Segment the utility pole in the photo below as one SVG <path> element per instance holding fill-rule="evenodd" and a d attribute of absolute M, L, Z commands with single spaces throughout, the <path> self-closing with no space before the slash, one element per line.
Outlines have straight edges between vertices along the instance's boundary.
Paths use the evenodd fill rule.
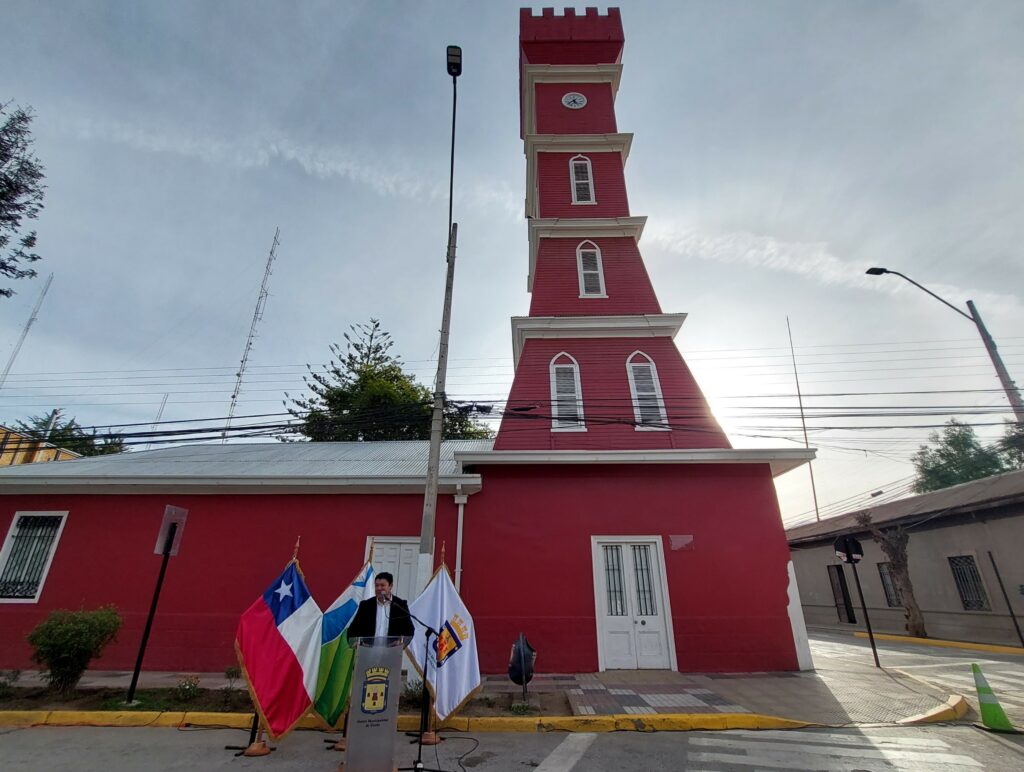
<path fill-rule="evenodd" d="M 966 302 L 969 314 L 909 277 L 902 273 L 881 267 L 873 267 L 866 271 L 867 275 L 877 276 L 888 274 L 897 275 L 934 298 L 973 323 L 976 327 L 982 339 L 1014 414 L 1017 423 L 1024 426 L 1024 403 L 1015 383 L 1010 377 L 998 351 L 995 343 L 984 324 L 976 307 L 971 299 Z"/>
<path fill-rule="evenodd" d="M 276 256 L 276 250 L 279 244 L 280 227 L 275 230 L 273 242 L 269 253 L 261 286 L 239 368 L 237 374 L 235 386 L 232 394 L 225 428 L 222 434 L 222 443 L 226 443 L 228 434 L 239 396 L 248 359 L 255 339 L 257 326 L 262 319 L 269 292 L 269 281 L 272 271 L 272 266 Z"/>
<path fill-rule="evenodd" d="M 800 384 L 795 357 L 795 352 L 789 318 L 787 314 L 786 320 L 793 367 L 799 407 L 805 445 L 809 450 L 809 444 Z M 821 521 L 816 491 L 815 481 L 813 473 L 813 461 L 808 461 L 808 468 L 810 475 L 810 480 L 816 518 L 817 523 Z"/>
<path fill-rule="evenodd" d="M 433 573 L 433 549 L 439 476 L 440 448 L 442 440 L 449 336 L 458 226 L 452 222 L 455 138 L 457 98 L 457 79 L 462 71 L 462 60 L 461 47 L 447 46 L 447 72 L 452 77 L 453 91 L 449 191 L 448 243 L 446 257 L 447 266 L 446 281 L 435 386 L 428 458 L 417 570 L 417 591 L 423 590 Z"/>
<path fill-rule="evenodd" d="M 17 356 L 27 336 L 30 329 L 37 319 L 40 308 L 53 280 L 52 272 L 48 277 L 45 283 L 42 291 L 28 319 L 0 377 L 0 389 L 2 389 Z"/>

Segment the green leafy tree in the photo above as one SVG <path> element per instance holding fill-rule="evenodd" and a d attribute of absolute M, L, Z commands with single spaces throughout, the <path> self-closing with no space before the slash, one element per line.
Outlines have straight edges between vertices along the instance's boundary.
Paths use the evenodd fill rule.
<path fill-rule="evenodd" d="M 432 412 L 432 394 L 427 387 L 417 383 L 411 375 L 405 372 L 401 361 L 391 353 L 393 341 L 377 319 L 371 319 L 369 323 L 353 325 L 345 336 L 344 352 L 337 343 L 330 346 L 332 359 L 320 372 L 307 365 L 310 374 L 303 379 L 312 395 L 294 398 L 286 393 L 285 406 L 291 414 L 302 421 L 297 430 L 311 441 L 423 440 L 429 438 Z M 471 418 L 471 406 L 447 403 L 444 416 L 444 437 L 449 440 L 491 437 L 491 431 Z"/>
<path fill-rule="evenodd" d="M 10 279 L 34 278 L 38 273 L 25 265 L 39 261 L 40 256 L 34 252 L 37 238 L 35 231 L 23 231 L 25 221 L 37 218 L 43 207 L 43 166 L 32 152 L 31 111 L 0 102 L 0 276 Z M 0 296 L 11 297 L 13 289 L 2 287 Z"/>
<path fill-rule="evenodd" d="M 1024 469 L 1024 424 L 1016 423 L 1007 421 L 1005 432 L 998 444 L 1004 463 L 1009 469 Z"/>
<path fill-rule="evenodd" d="M 93 456 L 120 453 L 126 450 L 123 439 L 117 436 L 99 436 L 95 430 L 88 434 L 73 418 L 63 420 L 58 409 L 55 417 L 53 412 L 42 416 L 32 416 L 25 422 L 20 422 L 15 426 L 15 430 L 36 440 L 43 441 L 60 448 L 70 450 L 84 456 Z"/>
<path fill-rule="evenodd" d="M 912 458 L 917 474 L 914 486 L 916 492 L 923 493 L 994 475 L 1014 468 L 1012 454 L 1004 451 L 1001 443 L 991 446 L 982 445 L 972 427 L 952 418 L 941 433 L 933 432 L 929 435 L 930 446 L 922 445 Z M 1007 434 L 1019 438 L 1019 430 L 1010 429 Z M 1010 440 L 1004 438 L 1005 442 L 1012 444 Z"/>

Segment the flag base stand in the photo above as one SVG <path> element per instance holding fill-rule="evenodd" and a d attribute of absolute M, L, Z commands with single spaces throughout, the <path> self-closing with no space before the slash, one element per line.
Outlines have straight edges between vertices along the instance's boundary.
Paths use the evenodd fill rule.
<path fill-rule="evenodd" d="M 444 738 L 438 736 L 436 732 L 432 730 L 423 733 L 421 743 L 426 746 L 432 746 L 440 744 Z"/>
<path fill-rule="evenodd" d="M 333 751 L 345 751 L 347 748 L 347 737 L 342 737 L 336 741 L 331 739 L 324 739 L 324 742 L 330 745 L 326 750 Z"/>
<path fill-rule="evenodd" d="M 345 772 L 345 762 L 343 761 L 339 763 L 337 768 L 337 772 Z M 393 767 L 393 772 L 398 772 L 398 766 Z"/>
<path fill-rule="evenodd" d="M 242 751 L 241 755 L 245 757 L 256 757 L 269 755 L 273 749 L 269 747 L 265 741 L 261 740 L 257 740 L 250 745 L 246 749 Z"/>

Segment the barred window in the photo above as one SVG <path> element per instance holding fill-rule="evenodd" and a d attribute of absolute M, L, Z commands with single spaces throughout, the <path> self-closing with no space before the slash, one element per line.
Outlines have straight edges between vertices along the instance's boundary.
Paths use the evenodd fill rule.
<path fill-rule="evenodd" d="M 0 553 L 0 600 L 9 601 L 33 602 L 38 599 L 56 547 L 67 512 L 57 513 L 38 513 L 16 514 Z"/>
<path fill-rule="evenodd" d="M 901 607 L 903 604 L 902 596 L 893 578 L 891 571 L 891 564 L 888 562 L 882 562 L 877 564 L 878 569 L 887 604 L 890 607 Z"/>
<path fill-rule="evenodd" d="M 641 616 L 654 616 L 658 614 L 653 581 L 653 575 L 651 570 L 650 545 L 644 544 L 642 545 L 632 545 L 637 598 L 637 613 Z"/>
<path fill-rule="evenodd" d="M 948 559 L 955 583 L 965 610 L 986 611 L 990 610 L 990 605 L 974 557 L 970 555 L 963 555 L 959 556 L 949 556 Z"/>
<path fill-rule="evenodd" d="M 606 597 L 609 616 L 623 616 L 627 615 L 621 545 L 605 545 L 603 549 L 605 565 Z"/>

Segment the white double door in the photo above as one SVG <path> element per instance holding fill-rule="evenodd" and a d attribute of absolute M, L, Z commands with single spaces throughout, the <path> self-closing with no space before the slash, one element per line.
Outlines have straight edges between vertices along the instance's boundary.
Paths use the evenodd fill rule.
<path fill-rule="evenodd" d="M 664 577 L 661 556 L 660 540 L 630 540 L 616 541 L 594 537 L 593 552 L 600 659 L 602 669 L 670 669 L 673 665 Z"/>
<path fill-rule="evenodd" d="M 415 600 L 416 590 L 416 579 L 418 564 L 419 537 L 372 537 L 373 556 L 372 563 L 376 575 L 382 572 L 392 573 L 394 580 L 392 590 L 393 594 L 409 602 Z"/>

